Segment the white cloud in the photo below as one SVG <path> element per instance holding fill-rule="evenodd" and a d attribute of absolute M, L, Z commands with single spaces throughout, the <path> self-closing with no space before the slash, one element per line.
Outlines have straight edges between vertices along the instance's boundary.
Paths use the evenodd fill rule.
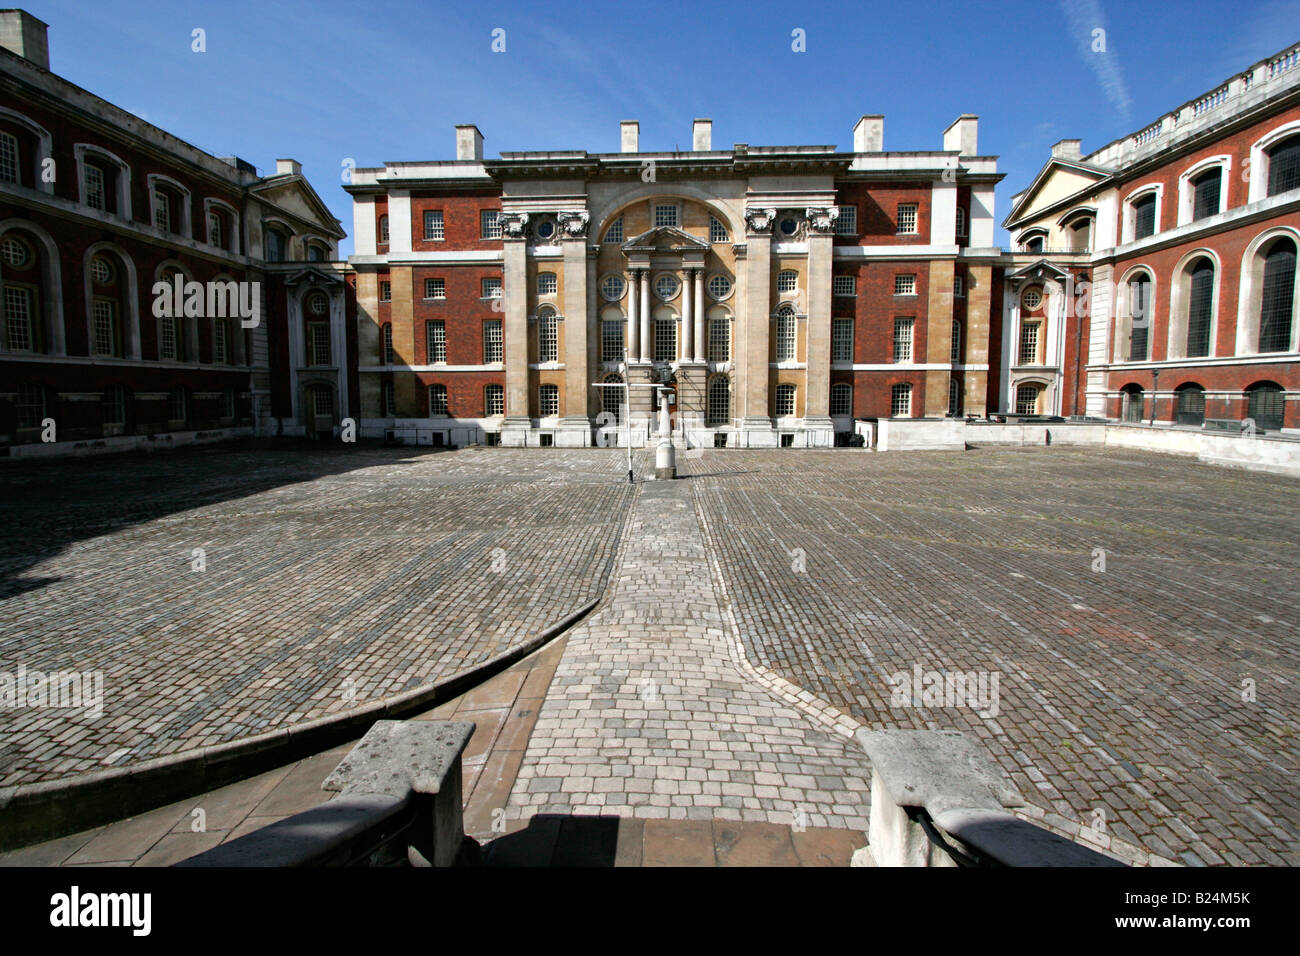
<path fill-rule="evenodd" d="M 1104 94 L 1126 123 L 1130 123 L 1132 101 L 1127 89 L 1112 37 L 1107 28 L 1106 20 L 1098 0 L 1059 0 L 1080 54 L 1084 61 L 1094 72 Z"/>

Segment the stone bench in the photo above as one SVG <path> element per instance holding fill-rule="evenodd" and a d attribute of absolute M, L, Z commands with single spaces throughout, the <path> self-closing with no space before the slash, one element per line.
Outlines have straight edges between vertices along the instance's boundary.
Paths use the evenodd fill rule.
<path fill-rule="evenodd" d="M 957 731 L 870 730 L 862 727 L 856 735 L 872 763 L 871 802 L 868 834 L 870 863 L 880 866 L 946 866 L 969 865 L 1037 866 L 1124 866 L 1122 863 L 1010 814 L 1007 809 L 1025 805 L 1013 783 L 971 739 Z"/>
<path fill-rule="evenodd" d="M 461 756 L 476 726 L 472 722 L 396 721 L 378 720 L 322 784 L 322 789 L 339 792 L 335 799 L 224 844 L 175 865 L 189 867 L 262 866 L 282 867 L 332 866 L 399 861 L 403 854 L 412 865 L 443 867 L 472 860 L 474 847 L 463 831 Z"/>

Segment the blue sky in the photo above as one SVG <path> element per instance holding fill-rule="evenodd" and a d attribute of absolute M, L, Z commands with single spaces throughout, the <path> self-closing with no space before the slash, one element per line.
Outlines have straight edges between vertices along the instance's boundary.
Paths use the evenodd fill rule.
<path fill-rule="evenodd" d="M 484 133 L 486 155 L 529 148 L 617 152 L 619 120 L 640 120 L 642 149 L 689 149 L 693 117 L 712 117 L 714 145 L 831 144 L 851 148 L 851 127 L 862 113 L 885 113 L 885 149 L 938 150 L 943 129 L 962 111 L 980 114 L 980 153 L 1000 155 L 999 221 L 1060 138 L 1080 138 L 1086 153 L 1137 128 L 1300 37 L 1298 2 L 1058 0 L 856 3 L 737 2 L 455 3 L 245 2 L 202 3 L 27 0 L 25 8 L 50 24 L 51 62 L 54 72 L 211 153 L 239 155 L 269 173 L 278 157 L 293 156 L 349 233 L 352 225 L 349 197 L 341 188 L 341 164 L 454 158 L 454 124 L 473 121 Z M 191 51 L 193 29 L 206 30 L 206 53 Z M 505 29 L 505 53 L 490 50 L 495 28 Z M 1094 29 L 1105 29 L 1105 53 L 1092 53 Z M 795 29 L 804 30 L 806 53 L 791 50 Z"/>

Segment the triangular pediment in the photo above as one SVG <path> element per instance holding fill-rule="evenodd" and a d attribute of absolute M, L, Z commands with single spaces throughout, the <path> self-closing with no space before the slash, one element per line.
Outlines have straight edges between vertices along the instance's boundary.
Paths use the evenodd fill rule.
<path fill-rule="evenodd" d="M 710 249 L 710 244 L 676 227 L 660 226 L 625 241 L 620 248 L 625 252 L 634 251 L 706 251 Z"/>
<path fill-rule="evenodd" d="M 1069 275 L 1069 271 L 1059 267 L 1045 259 L 1040 259 L 1035 262 L 1006 274 L 1006 279 L 1010 281 L 1025 280 L 1051 280 L 1064 281 Z"/>
<path fill-rule="evenodd" d="M 1013 197 L 1011 211 L 1002 225 L 1010 230 L 1017 223 L 1034 217 L 1036 213 L 1055 207 L 1065 199 L 1094 191 L 1098 185 L 1111 175 L 1110 171 L 1101 167 L 1079 161 L 1053 157 L 1044 165 L 1028 188 Z"/>
<path fill-rule="evenodd" d="M 285 285 L 292 286 L 303 284 L 328 284 L 339 283 L 343 281 L 341 276 L 312 267 L 307 267 L 292 274 L 285 279 Z"/>

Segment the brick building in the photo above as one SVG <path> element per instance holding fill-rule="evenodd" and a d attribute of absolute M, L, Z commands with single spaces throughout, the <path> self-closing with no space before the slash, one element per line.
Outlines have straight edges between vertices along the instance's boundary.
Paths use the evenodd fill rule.
<path fill-rule="evenodd" d="M 1002 309 L 1003 384 L 995 398 L 1000 410 L 1201 426 L 1206 419 L 1253 420 L 1258 428 L 1271 432 L 1300 430 L 1300 332 L 1295 265 L 1300 233 L 1300 46 L 1293 45 L 1236 75 L 1137 131 L 1084 156 L 1078 140 L 1062 140 L 1029 187 L 1015 196 L 1006 223 L 1015 251 L 1008 253 Z"/>
<path fill-rule="evenodd" d="M 993 242 L 996 159 L 977 152 L 977 117 L 965 114 L 946 131 L 940 151 L 885 152 L 882 116 L 863 116 L 854 128 L 852 152 L 821 146 L 713 148 L 711 120 L 695 120 L 690 152 L 642 151 L 637 122 L 622 123 L 619 153 L 507 152 L 495 161 L 483 158 L 483 137 L 475 126 L 456 127 L 456 160 L 394 163 L 356 171 L 348 188 L 353 197 L 361 433 L 423 443 L 583 446 L 624 442 L 623 390 L 596 384 L 666 385 L 688 442 L 708 447 L 829 446 L 848 437 L 856 417 L 941 417 L 967 410 L 984 414 L 997 357 L 988 354 L 997 250 Z M 630 388 L 632 442 L 643 444 L 655 389 Z"/>
<path fill-rule="evenodd" d="M 347 405 L 349 356 L 346 317 L 350 295 L 336 251 L 344 232 L 292 160 L 279 160 L 274 176 L 261 176 L 244 160 L 211 156 L 49 72 L 46 25 L 22 10 L 0 11 L 0 345 L 0 446 L 13 455 L 57 448 L 138 447 L 260 432 L 301 434 L 334 428 Z M 174 286 L 179 276 L 182 297 L 161 296 L 159 283 Z"/>

